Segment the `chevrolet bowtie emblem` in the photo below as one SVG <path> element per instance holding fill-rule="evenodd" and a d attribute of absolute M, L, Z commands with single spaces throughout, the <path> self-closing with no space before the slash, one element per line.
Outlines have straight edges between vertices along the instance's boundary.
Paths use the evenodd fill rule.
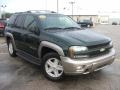
<path fill-rule="evenodd" d="M 101 48 L 100 51 L 101 52 L 105 51 L 105 48 Z"/>

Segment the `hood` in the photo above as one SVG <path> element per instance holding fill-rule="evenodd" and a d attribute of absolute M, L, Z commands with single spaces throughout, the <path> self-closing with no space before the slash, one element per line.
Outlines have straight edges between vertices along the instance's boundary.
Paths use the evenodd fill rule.
<path fill-rule="evenodd" d="M 70 46 L 78 45 L 85 46 L 97 45 L 98 44 L 107 43 L 111 41 L 110 38 L 107 37 L 103 35 L 97 33 L 91 30 L 74 30 L 72 31 L 71 29 L 70 31 L 58 32 L 52 33 L 54 36 L 63 40 L 63 44 L 64 42 L 67 43 L 72 44 Z"/>

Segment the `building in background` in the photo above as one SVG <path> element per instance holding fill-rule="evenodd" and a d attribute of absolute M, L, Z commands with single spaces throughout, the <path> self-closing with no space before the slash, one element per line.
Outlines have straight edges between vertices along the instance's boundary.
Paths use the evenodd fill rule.
<path fill-rule="evenodd" d="M 109 16 L 107 15 L 99 15 L 98 18 L 98 22 L 101 24 L 109 24 Z"/>
<path fill-rule="evenodd" d="M 94 23 L 96 24 L 99 23 L 98 20 L 98 15 L 75 15 L 71 16 L 73 15 L 67 15 L 72 18 L 74 19 L 72 20 L 75 20 L 77 22 L 85 20 L 90 20 Z"/>
<path fill-rule="evenodd" d="M 72 20 L 75 20 L 77 22 L 85 20 L 90 20 L 95 24 L 110 24 L 114 21 L 119 22 L 120 24 L 120 19 L 110 19 L 108 15 L 100 15 L 94 14 L 96 15 L 75 15 L 71 16 L 73 15 L 67 15 L 72 18 L 74 19 Z"/>

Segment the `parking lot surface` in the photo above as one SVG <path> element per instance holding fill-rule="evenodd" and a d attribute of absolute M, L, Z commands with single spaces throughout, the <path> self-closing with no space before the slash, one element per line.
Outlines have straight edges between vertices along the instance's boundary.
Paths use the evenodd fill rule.
<path fill-rule="evenodd" d="M 41 72 L 40 67 L 39 67 L 28 62 L 18 57 L 14 58 L 10 57 L 7 51 L 7 46 L 3 37 L 0 37 L 0 90 L 120 90 L 120 45 L 120 26 L 104 25 L 99 25 L 94 28 L 91 28 L 95 31 L 111 37 L 114 43 L 114 46 L 116 50 L 116 58 L 115 62 L 111 65 L 104 68 L 103 70 L 89 74 L 85 75 L 73 76 L 67 76 L 61 81 L 57 82 L 53 82 L 46 79 Z"/>

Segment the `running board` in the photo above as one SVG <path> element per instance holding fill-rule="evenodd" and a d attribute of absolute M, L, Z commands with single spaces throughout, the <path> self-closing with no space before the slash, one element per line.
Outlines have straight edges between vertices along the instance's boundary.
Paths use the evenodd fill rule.
<path fill-rule="evenodd" d="M 29 62 L 37 65 L 40 66 L 41 64 L 39 59 L 32 56 L 28 54 L 24 53 L 20 51 L 16 51 L 18 52 L 16 54 L 23 59 L 24 59 Z"/>

